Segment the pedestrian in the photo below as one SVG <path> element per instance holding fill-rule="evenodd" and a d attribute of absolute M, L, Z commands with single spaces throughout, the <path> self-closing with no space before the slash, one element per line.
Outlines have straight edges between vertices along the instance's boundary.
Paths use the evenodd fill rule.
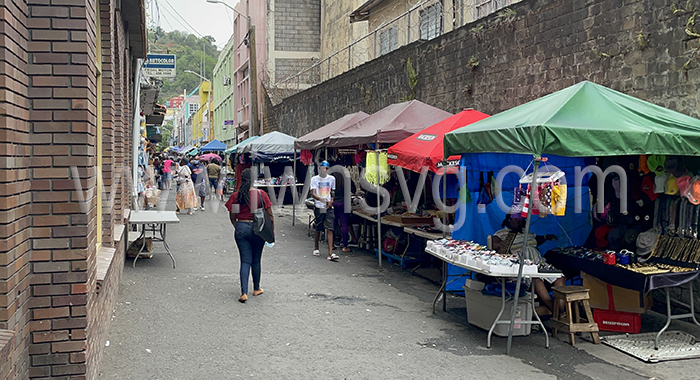
<path fill-rule="evenodd" d="M 191 172 L 187 160 L 183 158 L 177 173 L 177 178 L 178 188 L 176 196 L 176 213 L 180 213 L 180 210 L 188 210 L 187 215 L 192 215 L 194 207 L 196 206 L 196 192 L 195 194 L 191 178 Z"/>
<path fill-rule="evenodd" d="M 335 178 L 327 174 L 331 164 L 324 160 L 319 167 L 319 174 L 313 177 L 310 182 L 310 186 L 315 205 L 314 212 L 315 218 L 314 247 L 313 256 L 320 256 L 319 241 L 321 232 L 326 231 L 326 239 L 328 243 L 328 261 L 335 261 L 340 257 L 333 253 L 333 232 L 334 218 L 331 191 L 335 190 L 336 186 Z"/>
<path fill-rule="evenodd" d="M 207 189 L 209 185 L 206 168 L 203 161 L 195 160 L 193 162 L 194 166 L 193 173 L 197 177 L 194 181 L 196 192 L 200 199 L 200 207 L 202 211 L 205 211 L 205 199 L 207 195 Z M 195 205 L 195 211 L 197 208 Z"/>
<path fill-rule="evenodd" d="M 174 162 L 171 158 L 172 157 L 169 157 L 163 161 L 163 188 L 166 190 L 171 190 L 171 188 L 172 172 L 171 167 Z"/>
<path fill-rule="evenodd" d="M 270 217 L 274 231 L 274 216 L 272 210 L 272 204 L 268 196 L 265 192 L 252 188 L 251 169 L 244 169 L 241 174 L 241 183 L 238 191 L 233 193 L 225 205 L 229 212 L 230 221 L 234 227 L 234 235 L 240 258 L 240 275 L 241 295 L 238 300 L 242 303 L 247 301 L 248 286 L 251 270 L 253 281 L 253 296 L 263 295 L 263 290 L 260 286 L 261 274 L 261 257 L 265 241 L 253 232 L 253 215 L 251 210 L 257 209 L 260 204 Z"/>
<path fill-rule="evenodd" d="M 211 198 L 212 200 L 216 198 L 216 194 L 219 186 L 219 178 L 221 173 L 221 169 L 216 160 L 212 159 L 210 163 L 207 166 L 207 172 L 209 179 L 209 187 Z M 223 201 L 223 194 L 221 199 Z"/>
<path fill-rule="evenodd" d="M 335 221 L 335 225 L 339 225 L 340 227 L 342 239 L 342 252 L 348 253 L 353 251 L 349 246 L 350 244 L 357 245 L 357 239 L 350 225 L 350 213 L 345 213 L 345 204 L 350 202 L 350 198 L 352 193 L 352 182 L 349 177 L 349 173 L 332 173 L 336 183 L 334 195 L 333 208 L 333 212 Z M 352 243 L 349 242 L 349 235 L 352 235 Z M 347 183 L 351 185 L 346 188 L 345 184 Z"/>

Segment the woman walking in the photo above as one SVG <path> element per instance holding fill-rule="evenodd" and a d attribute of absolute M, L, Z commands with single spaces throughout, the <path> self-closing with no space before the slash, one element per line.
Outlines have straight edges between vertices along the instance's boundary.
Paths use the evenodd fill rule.
<path fill-rule="evenodd" d="M 253 215 L 251 210 L 256 210 L 261 203 L 263 208 L 271 218 L 274 231 L 274 217 L 271 208 L 272 204 L 267 194 L 260 190 L 252 189 L 251 170 L 246 168 L 241 174 L 241 183 L 238 191 L 233 193 L 225 205 L 229 211 L 230 220 L 235 230 L 234 234 L 240 257 L 240 273 L 241 295 L 238 300 L 242 303 L 247 302 L 247 296 L 250 273 L 252 270 L 253 284 L 253 296 L 263 295 L 263 290 L 260 286 L 261 268 L 261 257 L 265 241 L 253 232 Z"/>
<path fill-rule="evenodd" d="M 188 209 L 187 215 L 192 215 L 192 210 L 197 204 L 194 188 L 191 178 L 191 172 L 188 166 L 188 159 L 182 159 L 180 166 L 177 172 L 177 182 L 176 207 L 176 213 L 180 214 L 180 210 Z"/>

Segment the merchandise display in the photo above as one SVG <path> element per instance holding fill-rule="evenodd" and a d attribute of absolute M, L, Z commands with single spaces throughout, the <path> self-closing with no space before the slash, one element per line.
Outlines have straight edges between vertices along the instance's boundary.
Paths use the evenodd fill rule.
<path fill-rule="evenodd" d="M 475 242 L 462 240 L 458 240 L 440 239 L 440 240 L 427 241 L 426 252 L 443 257 L 447 261 L 466 268 L 487 273 L 494 276 L 517 274 L 519 268 L 517 255 L 508 255 L 499 253 Z M 539 268 L 536 264 L 529 260 L 524 260 L 523 274 L 552 273 L 558 273 L 550 268 L 543 267 Z"/>
<path fill-rule="evenodd" d="M 267 185 L 280 186 L 293 185 L 297 183 L 294 177 L 288 176 L 282 176 L 278 177 L 274 177 L 257 180 L 255 181 L 254 186 L 269 186 Z"/>

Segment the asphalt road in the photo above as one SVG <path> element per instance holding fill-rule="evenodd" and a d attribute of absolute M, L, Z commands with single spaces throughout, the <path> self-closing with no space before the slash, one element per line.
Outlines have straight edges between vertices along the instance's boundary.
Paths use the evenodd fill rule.
<path fill-rule="evenodd" d="M 132 269 L 132 259 L 127 259 L 101 365 L 99 379 L 226 379 L 247 378 L 270 379 L 523 379 L 697 379 L 697 360 L 647 364 L 604 345 L 594 345 L 579 337 L 576 348 L 561 340 L 550 339 L 550 349 L 544 348 L 544 335 L 540 332 L 513 339 L 512 356 L 505 356 L 506 338 L 494 337 L 492 348 L 486 349 L 486 332 L 467 323 L 464 297 L 448 296 L 448 312 L 431 313 L 431 304 L 438 287 L 434 283 L 387 262 L 379 270 L 376 256 L 357 249 L 347 254 L 338 251 L 340 262 L 328 262 L 325 258 L 312 256 L 313 240 L 306 235 L 306 210 L 299 206 L 298 224 L 292 226 L 291 207 L 275 208 L 278 240 L 274 248 L 265 248 L 262 263 L 262 287 L 266 293 L 239 304 L 238 254 L 233 237 L 233 231 L 222 203 L 207 203 L 207 210 L 180 216 L 181 223 L 168 229 L 168 241 L 177 261 L 177 268 L 173 270 L 169 256 L 157 253 L 152 259 L 140 259 Z M 170 202 L 165 209 L 174 209 L 174 194 L 170 194 Z"/>

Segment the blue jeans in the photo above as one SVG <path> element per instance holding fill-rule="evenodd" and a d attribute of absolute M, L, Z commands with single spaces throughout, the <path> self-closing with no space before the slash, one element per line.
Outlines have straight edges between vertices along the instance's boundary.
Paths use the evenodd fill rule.
<path fill-rule="evenodd" d="M 235 227 L 235 240 L 239 250 L 240 260 L 240 272 L 241 294 L 247 294 L 248 290 L 249 276 L 252 268 L 252 273 L 254 290 L 260 290 L 261 264 L 261 257 L 265 241 L 260 237 L 254 234 L 252 223 L 237 221 Z"/>

